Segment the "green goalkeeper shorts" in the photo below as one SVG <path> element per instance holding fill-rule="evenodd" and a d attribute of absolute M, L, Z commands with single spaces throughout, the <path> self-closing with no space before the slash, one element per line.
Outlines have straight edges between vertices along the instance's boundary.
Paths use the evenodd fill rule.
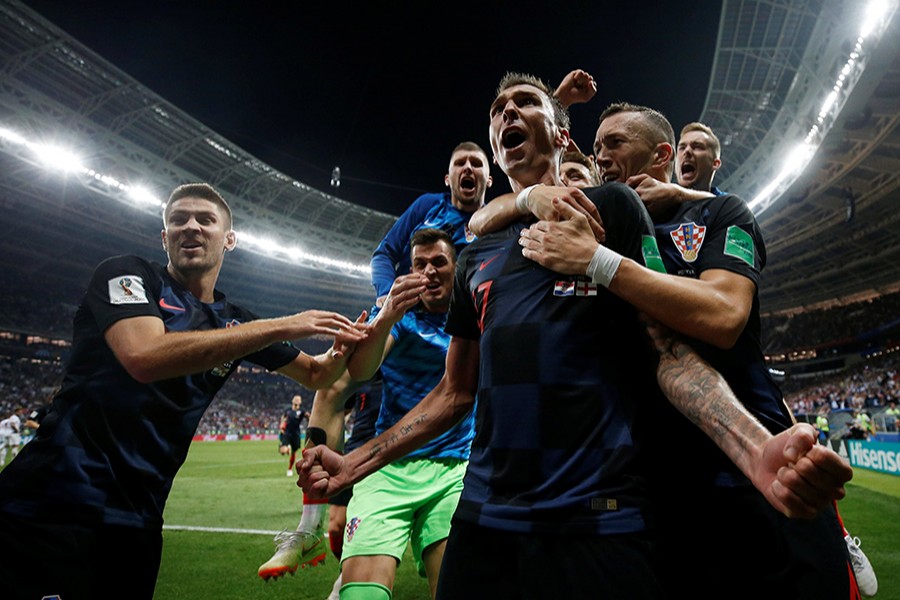
<path fill-rule="evenodd" d="M 394 557 L 399 563 L 410 541 L 419 574 L 425 576 L 422 553 L 427 547 L 448 537 L 451 518 L 455 510 L 462 490 L 467 461 L 456 459 L 437 459 L 415 458 L 391 463 L 354 485 L 353 494 L 347 509 L 347 524 L 345 528 L 342 561 L 354 556 L 385 555 Z"/>

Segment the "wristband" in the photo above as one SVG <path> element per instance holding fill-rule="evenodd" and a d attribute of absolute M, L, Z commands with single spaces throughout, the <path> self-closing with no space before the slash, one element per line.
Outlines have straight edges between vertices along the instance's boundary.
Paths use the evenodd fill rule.
<path fill-rule="evenodd" d="M 609 249 L 600 244 L 594 253 L 590 262 L 586 270 L 586 275 L 591 276 L 592 282 L 608 287 L 616 273 L 619 266 L 623 258 L 623 256 L 614 251 Z"/>
<path fill-rule="evenodd" d="M 528 205 L 528 198 L 532 190 L 540 184 L 536 184 L 527 187 L 520 191 L 516 197 L 515 206 L 520 215 L 527 215 L 531 213 L 531 211 Z"/>

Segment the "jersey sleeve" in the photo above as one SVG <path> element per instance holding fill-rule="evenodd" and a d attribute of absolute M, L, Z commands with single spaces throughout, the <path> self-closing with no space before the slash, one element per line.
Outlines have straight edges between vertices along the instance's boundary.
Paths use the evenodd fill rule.
<path fill-rule="evenodd" d="M 157 304 L 161 287 L 158 275 L 150 262 L 135 256 L 119 256 L 105 260 L 97 266 L 85 293 L 84 302 L 94 317 L 101 332 L 119 320 L 140 316 L 151 316 L 163 319 Z"/>
<path fill-rule="evenodd" d="M 372 281 L 378 297 L 386 295 L 397 276 L 396 270 L 398 265 L 402 260 L 410 238 L 418 224 L 424 220 L 433 201 L 430 195 L 422 195 L 413 202 L 410 206 L 397 220 L 374 251 L 371 261 Z"/>
<path fill-rule="evenodd" d="M 472 340 L 478 340 L 481 335 L 478 316 L 474 300 L 468 290 L 467 281 L 469 246 L 459 256 L 455 273 L 450 307 L 445 327 L 445 331 L 450 335 Z"/>
<path fill-rule="evenodd" d="M 709 205 L 710 217 L 707 223 L 707 238 L 696 262 L 698 274 L 709 269 L 722 269 L 737 273 L 749 278 L 758 286 L 761 272 L 766 260 L 764 241 L 756 219 L 745 202 L 737 196 L 728 195 L 715 198 Z"/>
<path fill-rule="evenodd" d="M 653 223 L 643 203 L 635 191 L 627 185 L 615 182 L 587 190 L 587 194 L 596 204 L 607 233 L 605 245 L 620 254 L 654 270 L 665 272 L 655 238 Z"/>
<path fill-rule="evenodd" d="M 297 358 L 301 351 L 289 341 L 284 341 L 271 344 L 268 346 L 248 355 L 242 359 L 265 368 L 269 371 L 275 371 Z M 244 323 L 260 319 L 257 315 L 247 310 L 231 305 L 232 309 L 238 313 L 240 321 Z"/>

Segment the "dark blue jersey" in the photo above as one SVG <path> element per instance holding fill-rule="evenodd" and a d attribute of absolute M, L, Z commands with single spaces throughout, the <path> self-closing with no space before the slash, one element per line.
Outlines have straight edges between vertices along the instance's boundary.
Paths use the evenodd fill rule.
<path fill-rule="evenodd" d="M 351 434 L 344 447 L 344 452 L 348 453 L 362 445 L 375 435 L 375 426 L 380 410 L 382 395 L 382 380 L 379 374 L 353 395 L 349 403 L 351 407 L 356 406 L 356 411 Z"/>
<path fill-rule="evenodd" d="M 457 517 L 483 526 L 511 531 L 585 535 L 630 533 L 645 530 L 649 516 L 643 466 L 644 422 L 660 399 L 648 339 L 633 307 L 585 277 L 556 274 L 523 257 L 518 240 L 522 225 L 477 239 L 462 254 L 458 264 L 447 331 L 457 337 L 480 341 L 480 374 L 477 395 L 476 432 Z M 643 264 L 645 251 L 655 247 L 651 220 L 636 194 L 629 187 L 614 183 L 585 191 L 598 207 L 607 231 L 607 246 Z"/>
<path fill-rule="evenodd" d="M 733 195 L 727 194 L 712 198 L 683 203 L 672 217 L 655 225 L 657 240 L 668 273 L 693 278 L 710 269 L 723 269 L 748 277 L 757 287 L 766 261 L 765 244 L 756 219 L 744 201 Z M 777 433 L 791 426 L 792 422 L 780 389 L 769 373 L 761 347 L 758 293 L 754 297 L 748 321 L 737 342 L 731 349 L 724 350 L 691 338 L 690 344 L 699 354 L 724 376 L 737 397 L 771 432 Z M 667 436 L 687 444 L 678 454 L 691 462 L 690 475 L 725 484 L 747 482 L 732 462 L 698 429 L 680 415 L 671 412 L 668 421 L 671 425 Z"/>
<path fill-rule="evenodd" d="M 398 219 L 375 250 L 371 261 L 372 277 L 377 296 L 387 295 L 397 276 L 409 274 L 411 265 L 410 252 L 410 240 L 417 230 L 425 228 L 436 228 L 445 231 L 452 238 L 457 254 L 476 237 L 467 227 L 472 213 L 460 211 L 453 206 L 449 192 L 425 194 L 416 199 Z"/>
<path fill-rule="evenodd" d="M 301 426 L 304 420 L 308 418 L 307 413 L 303 410 L 290 408 L 285 411 L 282 417 L 284 424 L 284 428 L 282 432 L 284 439 L 299 438 L 301 433 Z"/>
<path fill-rule="evenodd" d="M 226 363 L 204 372 L 143 384 L 130 377 L 103 338 L 108 327 L 121 319 L 146 315 L 162 319 L 168 332 L 209 330 L 235 326 L 254 319 L 255 315 L 227 302 L 218 291 L 212 304 L 202 303 L 170 277 L 164 267 L 132 255 L 108 259 L 98 266 L 75 317 L 72 352 L 60 390 L 34 441 L 27 445 L 16 460 L 0 474 L 0 510 L 26 517 L 39 516 L 43 518 L 148 528 L 161 528 L 163 509 L 174 477 L 185 459 L 194 433 L 207 406 L 240 361 Z M 244 358 L 272 370 L 291 362 L 300 352 L 288 344 L 276 344 Z"/>

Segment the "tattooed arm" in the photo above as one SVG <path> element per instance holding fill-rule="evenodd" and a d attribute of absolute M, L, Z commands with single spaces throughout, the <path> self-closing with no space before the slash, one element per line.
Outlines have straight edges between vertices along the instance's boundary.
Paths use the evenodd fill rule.
<path fill-rule="evenodd" d="M 480 350 L 477 341 L 453 337 L 448 350 L 444 376 L 434 389 L 392 427 L 349 454 L 342 456 L 322 445 L 304 450 L 299 470 L 298 485 L 313 498 L 329 497 L 353 484 L 387 464 L 406 455 L 447 430 L 460 421 L 472 407 L 477 389 Z"/>
<path fill-rule="evenodd" d="M 789 517 L 812 518 L 821 510 L 845 495 L 843 484 L 852 477 L 852 469 L 833 451 L 816 443 L 815 430 L 807 424 L 799 424 L 774 436 L 750 413 L 736 397 L 722 376 L 700 357 L 692 348 L 659 324 L 647 322 L 648 330 L 659 357 L 657 376 L 661 388 L 671 403 L 714 442 L 742 471 L 773 507 Z"/>

